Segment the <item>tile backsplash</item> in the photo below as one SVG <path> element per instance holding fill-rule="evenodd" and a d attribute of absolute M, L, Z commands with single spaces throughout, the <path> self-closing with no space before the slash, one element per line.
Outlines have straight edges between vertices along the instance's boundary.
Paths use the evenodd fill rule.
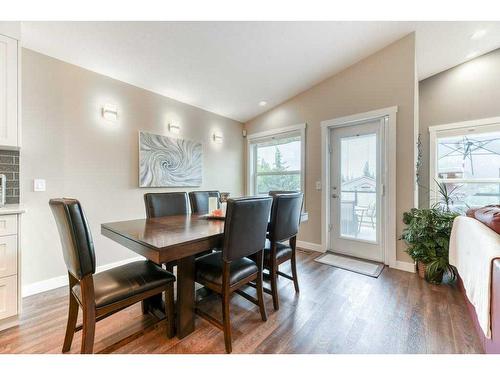
<path fill-rule="evenodd" d="M 7 178 L 6 193 L 6 204 L 15 203 L 19 203 L 19 151 L 7 150 L 0 150 L 0 174 L 4 174 Z"/>

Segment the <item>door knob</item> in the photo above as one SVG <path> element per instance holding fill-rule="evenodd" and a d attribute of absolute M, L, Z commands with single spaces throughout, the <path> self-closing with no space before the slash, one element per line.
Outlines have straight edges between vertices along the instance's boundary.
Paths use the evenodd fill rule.
<path fill-rule="evenodd" d="M 338 198 L 338 195 L 336 194 L 332 194 L 332 198 Z"/>

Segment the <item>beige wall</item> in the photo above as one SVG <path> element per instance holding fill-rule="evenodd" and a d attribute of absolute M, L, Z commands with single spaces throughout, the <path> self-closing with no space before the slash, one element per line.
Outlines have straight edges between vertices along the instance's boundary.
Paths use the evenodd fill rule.
<path fill-rule="evenodd" d="M 419 83 L 420 111 L 420 131 L 423 148 L 423 157 L 420 172 L 422 174 L 419 205 L 423 207 L 428 206 L 429 202 L 428 188 L 429 184 L 429 126 L 500 116 L 500 48 L 494 51 L 424 80 Z"/>
<path fill-rule="evenodd" d="M 101 265 L 136 256 L 132 253 L 100 235 L 100 223 L 144 217 L 143 194 L 148 191 L 187 190 L 183 189 L 138 189 L 138 129 L 166 135 L 167 122 L 173 121 L 181 126 L 181 137 L 198 140 L 203 143 L 203 185 L 198 189 L 218 189 L 236 196 L 243 194 L 243 151 L 242 124 L 237 122 L 138 88 L 25 49 L 22 53 L 23 85 L 22 89 L 23 109 L 23 146 L 21 150 L 21 198 L 27 209 L 22 222 L 23 286 L 66 274 L 57 231 L 48 204 L 50 197 L 75 197 L 81 200 L 91 225 L 96 247 L 97 264 Z M 114 124 L 105 123 L 100 117 L 100 106 L 107 102 L 118 104 L 119 120 Z M 32 187 L 34 178 L 46 178 L 47 191 L 34 193 Z M 224 136 L 223 144 L 216 144 L 210 139 L 215 130 Z"/>
<path fill-rule="evenodd" d="M 413 206 L 414 157 L 413 153 L 415 109 L 415 34 L 411 34 L 365 59 L 245 124 L 248 134 L 273 128 L 277 128 L 307 122 L 306 139 L 306 205 L 310 220 L 301 226 L 299 240 L 321 244 L 321 192 L 315 189 L 315 181 L 321 180 L 321 162 L 320 125 L 321 121 L 396 105 L 398 106 L 397 123 L 397 213 L 398 217 L 397 232 L 401 233 L 402 227 L 401 214 Z M 399 240 L 397 259 L 405 261 L 409 259 L 403 251 L 403 244 Z"/>

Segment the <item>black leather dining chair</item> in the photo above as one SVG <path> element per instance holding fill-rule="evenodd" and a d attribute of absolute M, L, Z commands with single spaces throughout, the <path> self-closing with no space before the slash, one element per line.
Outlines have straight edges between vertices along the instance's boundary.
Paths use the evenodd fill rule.
<path fill-rule="evenodd" d="M 220 191 L 193 191 L 189 193 L 189 199 L 191 208 L 191 212 L 195 214 L 207 214 L 209 206 L 208 201 L 209 203 L 209 197 L 216 197 L 219 207 Z"/>
<path fill-rule="evenodd" d="M 147 218 L 151 218 L 167 216 L 182 215 L 188 214 L 188 196 L 186 192 L 168 192 L 164 193 L 145 193 L 144 198 Z"/>
<path fill-rule="evenodd" d="M 189 212 L 188 194 L 185 192 L 167 192 L 165 193 L 146 193 L 144 197 L 146 213 L 147 218 L 153 218 L 166 216 L 187 215 Z M 166 269 L 170 272 L 172 272 L 177 263 L 174 261 L 165 264 Z M 201 256 L 212 252 L 211 248 L 206 250 L 196 256 Z"/>
<path fill-rule="evenodd" d="M 173 284 L 176 276 L 149 261 L 136 261 L 96 274 L 96 263 L 93 240 L 89 226 L 79 201 L 75 199 L 50 199 L 49 204 L 54 216 L 59 233 L 62 246 L 64 260 L 67 268 L 69 279 L 69 310 L 65 337 L 62 352 L 70 351 L 74 333 L 81 328 L 76 326 L 79 308 L 82 307 L 83 315 L 81 353 L 93 353 L 96 322 L 138 302 L 165 292 L 165 305 L 167 324 L 167 337 L 173 337 L 174 331 L 174 325 Z"/>
<path fill-rule="evenodd" d="M 303 202 L 303 193 L 297 192 L 292 193 L 274 193 L 270 219 L 268 230 L 268 238 L 264 252 L 264 268 L 268 270 L 270 274 L 271 290 L 264 290 L 272 295 L 273 299 L 273 306 L 275 310 L 279 310 L 279 301 L 277 283 L 278 275 L 282 276 L 293 281 L 295 290 L 298 294 L 299 290 L 296 263 L 296 237 L 298 233 Z M 291 266 L 292 276 L 286 274 L 279 271 L 279 265 L 290 260 Z M 289 245 L 282 242 L 289 240 Z"/>
<path fill-rule="evenodd" d="M 283 190 L 272 190 L 268 192 L 269 197 L 270 196 L 274 196 L 278 194 L 289 194 L 298 193 L 301 191 L 289 190 L 287 191 Z M 268 228 L 268 232 L 271 225 L 271 224 L 269 221 Z M 268 236 L 269 238 L 269 235 Z"/>
<path fill-rule="evenodd" d="M 145 209 L 147 218 L 152 218 L 168 216 L 183 215 L 187 215 L 189 212 L 188 207 L 188 196 L 186 192 L 167 192 L 165 193 L 148 193 L 144 194 Z M 170 262 L 165 265 L 168 272 L 173 272 L 173 268 L 176 264 L 176 262 Z"/>
<path fill-rule="evenodd" d="M 288 194 L 299 193 L 299 191 L 292 190 L 288 191 L 280 190 L 272 190 L 267 193 L 271 196 L 273 196 L 279 194 Z"/>
<path fill-rule="evenodd" d="M 265 245 L 267 224 L 273 198 L 267 197 L 249 197 L 251 198 L 228 199 L 224 231 L 224 237 L 222 250 L 196 259 L 196 281 L 222 296 L 222 311 L 223 319 L 222 323 L 201 310 L 197 309 L 196 313 L 224 331 L 225 349 L 228 354 L 232 351 L 231 331 L 229 309 L 230 294 L 237 293 L 255 304 L 259 306 L 262 321 L 268 320 L 263 299 L 262 270 L 263 262 L 263 249 Z M 257 299 L 240 290 L 241 287 L 252 281 L 256 283 Z M 255 255 L 255 260 L 249 259 L 249 255 Z"/>

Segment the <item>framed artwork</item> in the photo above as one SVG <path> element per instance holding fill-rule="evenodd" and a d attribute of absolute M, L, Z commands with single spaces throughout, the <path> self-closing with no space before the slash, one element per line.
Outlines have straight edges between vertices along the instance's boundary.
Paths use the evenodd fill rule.
<path fill-rule="evenodd" d="M 139 187 L 197 187 L 202 185 L 202 144 L 195 141 L 177 138 L 168 137 L 160 135 L 143 132 L 139 132 Z"/>

